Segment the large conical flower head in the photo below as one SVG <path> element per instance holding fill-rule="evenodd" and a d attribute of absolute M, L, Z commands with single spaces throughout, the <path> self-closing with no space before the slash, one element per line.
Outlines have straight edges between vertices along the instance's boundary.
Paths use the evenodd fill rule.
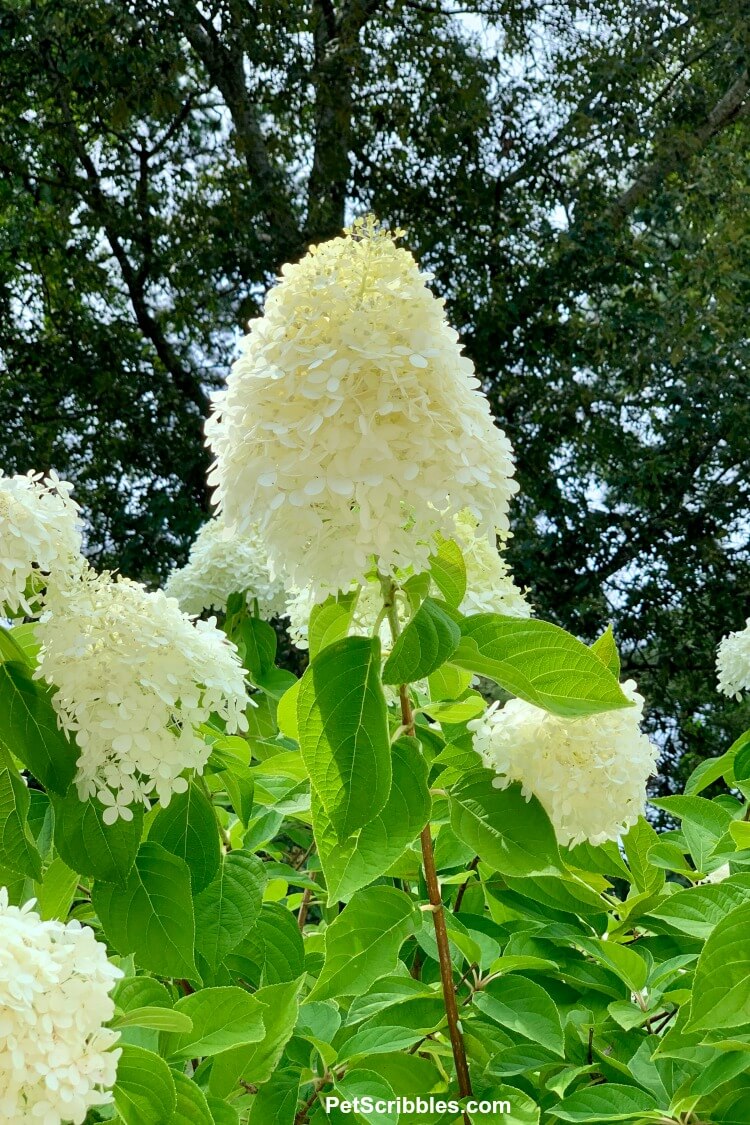
<path fill-rule="evenodd" d="M 180 611 L 177 601 L 161 591 L 150 592 L 138 583 L 106 573 L 99 575 L 85 564 L 68 581 L 52 588 L 36 633 L 41 643 L 36 676 L 54 687 L 52 702 L 64 731 L 75 736 L 79 751 L 75 781 L 81 801 L 95 795 L 107 806 L 103 819 L 110 825 L 119 817 L 132 820 L 132 803 L 143 802 L 148 808 L 155 795 L 166 806 L 173 794 L 187 791 L 186 770 L 202 774 L 212 750 L 201 735 L 201 726 L 216 714 L 229 734 L 248 729 L 245 713 L 248 702 L 244 672 L 235 646 L 216 626 L 216 619 L 194 620 Z"/>
<path fill-rule="evenodd" d="M 246 534 L 257 519 L 272 565 L 299 588 L 310 586 L 318 599 L 360 580 L 376 566 L 382 573 L 426 569 L 437 531 L 450 535 L 453 515 L 468 507 L 483 531 L 508 528 L 508 500 L 516 490 L 510 441 L 494 423 L 470 361 L 462 353 L 457 334 L 445 319 L 443 303 L 432 294 L 412 255 L 370 219 L 357 224 L 345 235 L 312 248 L 299 263 L 283 267 L 281 282 L 269 293 L 263 318 L 253 322 L 224 392 L 219 393 L 205 431 L 216 459 L 209 477 L 225 522 Z"/>

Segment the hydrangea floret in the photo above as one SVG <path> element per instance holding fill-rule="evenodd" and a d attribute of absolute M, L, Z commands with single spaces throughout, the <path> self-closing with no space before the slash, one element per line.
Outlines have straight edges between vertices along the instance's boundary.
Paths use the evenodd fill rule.
<path fill-rule="evenodd" d="M 55 920 L 44 921 L 33 909 L 33 899 L 22 907 L 10 906 L 6 887 L 0 888 L 0 1121 L 18 1123 L 27 1122 L 39 1125 L 82 1124 L 90 1108 L 110 1103 L 120 1051 L 113 1048 L 120 1034 L 104 1026 L 115 1013 L 110 992 L 123 972 L 108 961 L 105 946 L 96 940 L 93 930 L 75 920 L 65 924 Z"/>
<path fill-rule="evenodd" d="M 28 589 L 36 578 L 41 589 L 49 576 L 69 569 L 80 554 L 81 536 L 78 524 L 78 505 L 69 497 L 73 485 L 60 479 L 52 471 L 46 478 L 41 472 L 30 472 L 24 475 L 4 476 L 0 469 L 0 612 L 5 608 L 11 615 L 26 614 L 33 615 L 39 608 L 38 592 Z"/>
<path fill-rule="evenodd" d="M 493 784 L 502 789 L 518 780 L 525 798 L 537 797 L 546 810 L 561 844 L 574 845 L 586 840 L 595 845 L 616 839 L 643 814 L 646 782 L 655 769 L 659 750 L 640 729 L 644 701 L 632 680 L 622 683 L 623 692 L 636 706 L 583 717 L 564 718 L 549 713 L 521 699 L 511 699 L 501 707 L 495 702 L 482 717 L 467 724 L 473 732 L 474 747 L 487 765 L 499 775 Z"/>
<path fill-rule="evenodd" d="M 215 459 L 209 477 L 224 521 L 246 535 L 257 518 L 274 572 L 286 572 L 289 587 L 312 589 L 316 601 L 352 585 L 375 568 L 384 574 L 426 571 L 437 531 L 451 537 L 453 516 L 469 507 L 483 533 L 508 529 L 508 500 L 517 490 L 510 442 L 494 422 L 471 363 L 445 317 L 443 302 L 434 296 L 411 254 L 396 244 L 396 237 L 369 219 L 357 223 L 343 236 L 313 247 L 300 262 L 283 267 L 281 281 L 268 295 L 263 317 L 252 322 L 224 391 L 217 395 L 205 431 Z"/>
<path fill-rule="evenodd" d="M 54 686 L 53 703 L 64 731 L 74 736 L 80 752 L 75 780 L 82 801 L 95 795 L 106 805 L 105 822 L 132 818 L 131 804 L 138 801 L 148 805 L 155 795 L 166 806 L 172 794 L 186 791 L 185 771 L 202 772 L 211 752 L 198 727 L 217 715 L 228 733 L 246 730 L 248 699 L 244 672 L 234 645 L 216 626 L 215 618 L 194 620 L 181 612 L 177 601 L 161 591 L 149 592 L 141 584 L 82 566 L 76 576 L 53 591 L 37 629 L 41 647 L 36 675 Z"/>

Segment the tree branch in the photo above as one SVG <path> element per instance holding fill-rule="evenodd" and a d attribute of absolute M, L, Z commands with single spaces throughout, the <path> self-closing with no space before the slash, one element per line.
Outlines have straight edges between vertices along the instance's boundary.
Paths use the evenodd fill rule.
<path fill-rule="evenodd" d="M 158 322 L 149 309 L 145 288 L 147 270 L 134 268 L 117 230 L 113 215 L 113 202 L 103 190 L 99 173 L 76 127 L 64 81 L 49 53 L 45 60 L 56 81 L 56 94 L 66 132 L 78 160 L 85 174 L 88 190 L 82 193 L 101 223 L 124 280 L 138 326 L 146 339 L 150 341 L 159 359 L 184 398 L 194 404 L 202 416 L 208 412 L 209 399 L 198 378 L 181 363 Z M 141 240 L 148 249 L 148 230 L 141 231 Z"/>
<path fill-rule="evenodd" d="M 682 167 L 697 153 L 706 147 L 712 138 L 748 111 L 748 95 L 750 91 L 750 74 L 745 70 L 710 111 L 705 121 L 694 130 L 675 137 L 663 145 L 661 150 L 650 163 L 645 166 L 631 184 L 605 212 L 605 219 L 616 225 L 620 224 L 644 199 L 656 185 L 672 172 Z"/>
<path fill-rule="evenodd" d="M 212 84 L 219 90 L 231 115 L 237 152 L 243 160 L 267 222 L 272 229 L 279 248 L 279 267 L 284 261 L 297 258 L 304 247 L 295 212 L 282 177 L 269 155 L 267 143 L 259 122 L 259 114 L 247 86 L 241 28 L 234 28 L 228 44 L 223 42 L 211 20 L 202 16 L 194 4 L 185 2 L 175 9 L 183 16 L 182 28 L 190 44 L 203 65 Z"/>
<path fill-rule="evenodd" d="M 364 26 L 386 0 L 348 0 L 336 21 L 333 17 L 333 7 L 329 0 L 312 0 L 312 15 L 315 62 L 311 76 L 315 90 L 314 123 L 315 130 L 313 160 L 308 186 L 306 234 L 310 240 L 335 236 L 344 225 L 346 204 L 351 172 L 350 160 L 353 108 L 353 88 L 355 72 L 360 55 L 359 35 Z"/>

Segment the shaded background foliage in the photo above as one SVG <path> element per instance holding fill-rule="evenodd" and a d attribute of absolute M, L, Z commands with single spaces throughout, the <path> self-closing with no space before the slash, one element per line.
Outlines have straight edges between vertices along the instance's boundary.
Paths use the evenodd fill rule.
<path fill-rule="evenodd" d="M 512 564 L 540 612 L 590 640 L 612 619 L 624 656 L 624 671 L 638 680 L 666 750 L 661 788 L 673 788 L 698 757 L 719 752 L 750 722 L 749 710 L 716 696 L 713 664 L 716 641 L 750 613 L 749 515 L 750 411 L 746 317 L 750 271 L 750 187 L 748 183 L 750 3 L 677 2 L 667 8 L 635 1 L 447 0 L 129 0 L 4 0 L 0 10 L 0 461 L 6 472 L 54 467 L 74 481 L 88 521 L 88 552 L 94 561 L 155 584 L 181 560 L 209 508 L 201 421 L 234 356 L 238 337 L 282 265 L 365 209 L 407 229 L 409 244 L 430 271 L 517 452 L 521 490 L 513 516 Z"/>

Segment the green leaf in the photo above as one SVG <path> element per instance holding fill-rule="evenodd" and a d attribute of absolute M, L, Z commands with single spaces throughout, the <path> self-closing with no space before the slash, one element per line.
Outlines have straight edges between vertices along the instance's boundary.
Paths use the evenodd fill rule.
<path fill-rule="evenodd" d="M 444 664 L 455 650 L 461 638 L 460 626 L 429 596 L 423 602 L 395 642 L 392 651 L 383 668 L 383 682 L 387 684 L 411 683 L 424 678 Z"/>
<path fill-rule="evenodd" d="M 32 774 L 50 791 L 61 794 L 65 793 L 75 773 L 78 750 L 58 727 L 56 713 L 51 703 L 52 693 L 33 680 L 28 665 L 13 660 L 0 664 L 0 742 L 29 769 Z"/>
<path fill-rule="evenodd" d="M 636 889 L 643 893 L 653 893 L 658 891 L 664 886 L 665 878 L 663 870 L 654 866 L 649 860 L 649 852 L 654 845 L 658 844 L 659 838 L 652 826 L 641 816 L 624 837 L 622 841 L 627 859 Z"/>
<path fill-rule="evenodd" d="M 65 864 L 61 858 L 56 857 L 45 871 L 41 882 L 35 883 L 35 892 L 37 899 L 37 908 L 42 918 L 66 920 L 78 883 L 78 875 Z"/>
<path fill-rule="evenodd" d="M 226 791 L 234 811 L 244 827 L 248 827 L 253 815 L 254 789 L 254 780 L 250 764 L 250 746 L 245 740 L 236 736 L 227 736 L 213 741 L 210 763 L 216 766 L 215 772 L 218 777 L 218 782 Z"/>
<path fill-rule="evenodd" d="M 392 766 L 392 787 L 385 807 L 376 817 L 345 841 L 339 842 L 317 794 L 313 791 L 312 806 L 314 832 L 328 891 L 329 903 L 347 900 L 356 891 L 385 873 L 421 831 L 429 819 L 431 802 L 427 781 L 428 769 L 416 739 L 401 738 L 393 745 Z"/>
<path fill-rule="evenodd" d="M 727 1105 L 723 1098 L 721 1105 L 712 1114 L 715 1125 L 746 1125 L 750 1118 L 750 1091 L 744 1091 L 732 1098 Z"/>
<path fill-rule="evenodd" d="M 336 596 L 331 596 L 324 602 L 313 607 L 310 618 L 308 636 L 310 659 L 314 658 L 317 654 L 329 645 L 346 637 L 348 632 L 359 595 L 359 589 L 345 594 L 340 593 Z"/>
<path fill-rule="evenodd" d="M 214 1125 L 240 1125 L 238 1111 L 223 1100 L 208 1094 L 206 1099 L 212 1118 Z"/>
<path fill-rule="evenodd" d="M 631 991 L 640 991 L 645 987 L 649 972 L 649 963 L 633 948 L 608 940 L 590 939 L 585 946 L 588 952 L 592 952 L 598 961 L 614 971 L 623 981 Z"/>
<path fill-rule="evenodd" d="M 216 815 L 212 805 L 196 782 L 191 782 L 186 792 L 173 795 L 168 806 L 160 809 L 151 825 L 148 836 L 149 841 L 160 845 L 172 854 L 185 861 L 190 871 L 193 893 L 198 894 L 210 883 L 218 871 L 221 851 Z"/>
<path fill-rule="evenodd" d="M 303 972 L 305 959 L 303 940 L 295 917 L 282 905 L 275 903 L 265 903 L 255 926 L 232 953 L 227 956 L 226 963 L 231 970 L 257 986 L 294 980 Z"/>
<path fill-rule="evenodd" d="M 10 629 L 0 624 L 0 661 L 4 662 L 7 661 L 31 664 L 28 653 L 19 642 L 17 633 L 18 627 Z"/>
<path fill-rule="evenodd" d="M 621 665 L 611 623 L 602 635 L 591 645 L 591 649 L 609 670 L 615 678 L 619 680 Z"/>
<path fill-rule="evenodd" d="M 325 931 L 325 961 L 317 982 L 309 995 L 308 1000 L 322 1000 L 340 995 L 355 996 L 365 993 L 375 981 L 395 969 L 401 944 L 415 932 L 417 920 L 412 903 L 404 893 L 392 887 L 374 886 L 357 892 L 342 913 L 338 915 Z"/>
<path fill-rule="evenodd" d="M 733 908 L 750 900 L 750 874 L 738 874 L 715 885 L 710 884 L 679 890 L 651 909 L 649 915 L 667 922 L 675 929 L 705 941 L 721 921 Z"/>
<path fill-rule="evenodd" d="M 450 791 L 451 824 L 456 835 L 495 870 L 513 876 L 560 873 L 562 862 L 554 831 L 541 804 L 534 797 L 528 803 L 521 794 L 521 787 L 517 782 L 505 789 L 498 789 L 493 784 L 496 775 L 490 769 L 480 768 L 467 773 Z"/>
<path fill-rule="evenodd" d="M 217 1054 L 232 1047 L 260 1041 L 264 1035 L 262 1009 L 257 999 L 241 987 L 228 987 L 206 988 L 180 999 L 173 1009 L 188 1016 L 192 1021 L 192 1030 L 184 1033 L 161 1033 L 160 1038 L 160 1051 L 166 1058 L 175 1059 L 198 1058 Z"/>
<path fill-rule="evenodd" d="M 562 1027 L 556 1005 L 545 990 L 538 984 L 521 976 L 513 974 L 494 979 L 475 995 L 474 1002 L 483 1013 L 501 1026 L 545 1047 L 559 1056 L 564 1056 Z"/>
<path fill-rule="evenodd" d="M 317 792 L 339 839 L 343 840 L 377 816 L 385 806 L 391 787 L 391 758 L 386 705 L 380 680 L 380 644 L 376 638 L 350 637 L 329 645 L 313 661 L 302 680 L 298 701 L 300 747 L 313 787 Z"/>
<path fill-rule="evenodd" d="M 732 820 L 731 813 L 717 803 L 698 796 L 686 796 L 680 795 L 659 799 L 654 799 L 651 803 L 675 816 L 681 820 L 682 832 L 697 870 L 703 872 L 710 870 L 712 854 L 718 842 L 727 831 Z"/>
<path fill-rule="evenodd" d="M 111 1021 L 110 1026 L 117 1029 L 131 1026 L 142 1027 L 161 1031 L 182 1032 L 188 1032 L 192 1030 L 192 1022 L 189 1017 L 184 1014 L 160 1005 L 154 1005 L 135 1008 L 119 1014 Z"/>
<path fill-rule="evenodd" d="M 169 1125 L 214 1125 L 214 1119 L 207 1102 L 204 1092 L 186 1075 L 182 1072 L 174 1070 L 172 1074 L 176 1089 L 176 1106 L 173 1116 L 169 1121 Z"/>
<path fill-rule="evenodd" d="M 117 983 L 113 996 L 117 1008 L 124 1012 L 129 1012 L 142 1007 L 161 1007 L 172 1008 L 173 1000 L 166 986 L 151 977 L 145 976 L 125 977 Z"/>
<path fill-rule="evenodd" d="M 263 863 L 253 853 L 237 850 L 223 857 L 218 874 L 205 890 L 195 897 L 196 947 L 212 968 L 216 968 L 233 949 L 238 945 L 254 926 L 260 913 L 266 877 Z"/>
<path fill-rule="evenodd" d="M 30 803 L 29 791 L 23 779 L 0 745 L 0 866 L 34 879 L 40 879 L 42 868 L 41 858 L 28 826 L 28 815 Z"/>
<path fill-rule="evenodd" d="M 344 1076 L 335 1081 L 335 1091 L 342 1101 L 351 1103 L 356 1099 L 361 1099 L 362 1109 L 358 1115 L 362 1120 L 373 1125 L 397 1125 L 399 1115 L 395 1109 L 395 1093 L 387 1081 L 377 1073 L 361 1068 L 355 1068 L 346 1072 Z M 374 1106 L 381 1102 L 387 1107 L 385 1111 L 377 1112 Z M 366 1098 L 370 1099 L 371 1110 L 365 1111 L 367 1104 Z"/>
<path fill-rule="evenodd" d="M 736 747 L 732 756 L 732 771 L 735 784 L 744 791 L 750 781 L 750 741 L 743 741 L 740 745 Z"/>
<path fill-rule="evenodd" d="M 508 889 L 533 900 L 536 905 L 548 905 L 554 909 L 587 917 L 592 925 L 596 925 L 596 920 L 592 915 L 599 915 L 602 926 L 606 925 L 606 905 L 598 893 L 585 882 L 556 873 L 552 875 L 528 875 L 521 878 L 509 875 L 505 876 Z"/>
<path fill-rule="evenodd" d="M 432 673 L 428 678 L 428 682 L 430 698 L 433 702 L 452 701 L 462 696 L 471 683 L 472 673 L 459 668 L 450 663 L 446 663 Z"/>
<path fill-rule="evenodd" d="M 421 709 L 431 717 L 442 724 L 455 724 L 464 723 L 482 714 L 486 710 L 487 702 L 478 692 L 469 692 L 464 699 L 451 702 L 426 703 Z"/>
<path fill-rule="evenodd" d="M 750 1057 L 746 1049 L 741 1051 L 726 1051 L 702 1069 L 693 1082 L 690 1088 L 690 1095 L 705 1096 L 728 1081 L 747 1070 L 750 1066 Z"/>
<path fill-rule="evenodd" d="M 133 807 L 133 818 L 130 822 L 120 818 L 111 825 L 106 825 L 103 820 L 104 806 L 95 798 L 81 802 L 75 785 L 71 785 L 65 797 L 53 797 L 55 847 L 67 864 L 82 875 L 92 877 L 100 881 L 124 883 L 133 865 L 139 847 L 143 823 L 143 806 L 138 804 Z"/>
<path fill-rule="evenodd" d="M 528 1095 L 514 1086 L 506 1085 L 498 1085 L 493 1083 L 491 1090 L 484 1090 L 484 1099 L 505 1102 L 501 1118 L 503 1125 L 539 1125 L 540 1117 L 540 1109 Z M 477 1125 L 482 1121 L 481 1116 L 477 1116 Z"/>
<path fill-rule="evenodd" d="M 654 798 L 649 801 L 656 807 L 664 810 L 682 821 L 688 821 L 704 828 L 719 839 L 724 833 L 732 818 L 732 814 L 718 803 L 699 796 L 674 795 L 664 798 Z"/>
<path fill-rule="evenodd" d="M 618 844 L 613 841 L 608 841 L 601 845 L 593 845 L 586 841 L 573 846 L 568 846 L 563 852 L 567 865 L 585 872 L 590 872 L 619 877 L 631 882 L 631 873 L 621 856 Z"/>
<path fill-rule="evenodd" d="M 487 613 L 466 617 L 461 625 L 462 638 L 450 661 L 467 670 L 487 676 L 515 695 L 550 712 L 563 716 L 578 716 L 631 706 L 615 677 L 590 648 L 559 627 L 540 620 L 516 618 Z"/>
<path fill-rule="evenodd" d="M 445 539 L 438 536 L 438 550 L 430 557 L 430 572 L 433 580 L 440 591 L 447 604 L 453 608 L 458 609 L 466 594 L 467 579 L 465 562 L 461 551 L 456 541 Z"/>
<path fill-rule="evenodd" d="M 636 1086 L 607 1083 L 579 1090 L 550 1109 L 551 1113 L 565 1121 L 574 1122 L 590 1122 L 596 1125 L 600 1123 L 638 1119 L 654 1120 L 660 1115 L 657 1111 L 657 1102 L 652 1094 Z"/>
<path fill-rule="evenodd" d="M 696 966 L 688 1030 L 723 1028 L 748 1022 L 750 1007 L 750 903 L 745 903 L 731 910 L 716 926 L 706 941 Z"/>
<path fill-rule="evenodd" d="M 252 1099 L 247 1125 L 293 1125 L 297 1106 L 300 1082 L 299 1071 L 277 1071 L 268 1083 L 264 1085 Z"/>
<path fill-rule="evenodd" d="M 681 874 L 687 878 L 692 879 L 695 875 L 695 871 L 685 857 L 681 846 L 669 840 L 658 840 L 660 841 L 648 850 L 648 861 L 653 867 L 675 872 Z"/>
<path fill-rule="evenodd" d="M 113 1091 L 115 1108 L 126 1125 L 164 1125 L 171 1120 L 176 1108 L 176 1090 L 173 1075 L 165 1061 L 157 1055 L 140 1047 L 124 1044 L 117 1068 L 117 1080 Z"/>
<path fill-rule="evenodd" d="M 140 966 L 162 976 L 195 978 L 197 974 L 193 958 L 195 928 L 189 871 L 185 862 L 151 841 L 141 845 L 133 868 L 124 887 L 94 882 L 92 901 L 108 940 L 123 955 L 132 953 Z"/>
<path fill-rule="evenodd" d="M 9 631 L 12 641 L 20 653 L 33 668 L 37 665 L 37 658 L 41 645 L 37 636 L 37 622 L 33 621 L 14 625 Z M 19 659 L 15 656 L 10 659 Z"/>
<path fill-rule="evenodd" d="M 407 1048 L 445 1023 L 445 1008 L 441 996 L 414 996 L 379 1011 L 359 1025 L 353 1036 L 345 1041 L 339 1051 L 339 1062 L 361 1055 L 387 1053 Z"/>
<path fill-rule="evenodd" d="M 731 764 L 732 760 L 729 751 L 718 757 L 704 760 L 694 769 L 685 785 L 684 791 L 685 795 L 697 795 L 709 786 L 724 776 Z"/>
<path fill-rule="evenodd" d="M 491 1059 L 490 1068 L 492 1074 L 507 1077 L 518 1075 L 530 1071 L 535 1071 L 550 1063 L 559 1064 L 554 1054 L 546 1048 L 539 1045 L 525 1042 L 501 1050 Z"/>
<path fill-rule="evenodd" d="M 279 701 L 276 716 L 279 729 L 282 735 L 295 742 L 299 742 L 299 731 L 297 713 L 298 701 L 302 684 L 305 677 L 297 681 L 285 692 Z"/>
<path fill-rule="evenodd" d="M 263 1037 L 259 1042 L 223 1052 L 213 1063 L 208 1087 L 214 1095 L 226 1097 L 237 1088 L 240 1080 L 258 1086 L 268 1081 L 275 1070 L 286 1046 L 294 1031 L 299 1009 L 299 993 L 305 978 L 301 977 L 294 981 L 267 986 L 256 993 L 254 997 L 260 1005 L 264 1029 Z"/>
<path fill-rule="evenodd" d="M 259 617 L 245 617 L 240 628 L 239 635 L 236 639 L 243 660 L 243 664 L 250 674 L 251 678 L 255 684 L 273 669 L 277 646 L 277 638 L 273 627 Z"/>

